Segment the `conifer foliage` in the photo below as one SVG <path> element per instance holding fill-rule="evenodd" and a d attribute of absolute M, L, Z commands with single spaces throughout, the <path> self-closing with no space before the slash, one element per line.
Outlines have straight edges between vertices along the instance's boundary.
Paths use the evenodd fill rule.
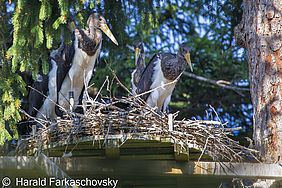
<path fill-rule="evenodd" d="M 222 1 L 208 0 L 192 1 L 180 0 L 176 1 L 164 0 L 137 1 L 123 0 L 106 1 L 101 0 L 0 0 L 0 129 L 0 145 L 6 139 L 12 138 L 5 129 L 5 123 L 9 122 L 11 129 L 16 130 L 16 123 L 25 118 L 19 111 L 27 106 L 25 99 L 28 93 L 26 83 L 28 79 L 36 79 L 38 74 L 48 74 L 48 58 L 51 51 L 59 47 L 61 40 L 68 45 L 71 41 L 71 35 L 75 26 L 83 29 L 90 13 L 95 11 L 100 13 L 106 18 L 107 22 L 120 45 L 116 47 L 104 36 L 102 57 L 91 83 L 95 83 L 94 87 L 99 88 L 105 79 L 105 75 L 112 76 L 108 68 L 112 68 L 124 83 L 130 86 L 130 75 L 134 67 L 134 53 L 127 47 L 137 40 L 142 40 L 145 45 L 145 51 L 149 57 L 159 51 L 167 51 L 176 52 L 178 43 L 187 43 L 191 48 L 191 57 L 195 74 L 216 80 L 225 80 L 230 81 L 234 84 L 243 83 L 248 86 L 247 75 L 247 66 L 239 49 L 234 45 L 233 34 L 233 29 L 241 18 L 240 7 L 242 1 Z M 251 113 L 249 93 L 245 92 L 242 96 L 233 91 L 224 90 L 213 85 L 182 76 L 172 98 L 171 107 L 173 111 L 180 110 L 185 113 L 181 116 L 188 118 L 205 116 L 207 107 L 210 103 L 225 120 L 232 121 L 231 125 L 242 125 L 251 126 Z M 112 96 L 121 96 L 127 94 L 118 86 L 113 86 Z M 14 131 L 14 137 L 16 137 L 16 131 Z M 145 58 L 147 63 L 149 58 Z"/>

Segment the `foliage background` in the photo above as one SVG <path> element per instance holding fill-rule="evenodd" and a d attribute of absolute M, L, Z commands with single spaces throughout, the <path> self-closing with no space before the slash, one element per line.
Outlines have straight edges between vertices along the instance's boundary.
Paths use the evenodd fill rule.
<path fill-rule="evenodd" d="M 73 25 L 70 21 L 75 20 L 79 27 L 84 27 L 89 14 L 95 11 L 103 14 L 120 45 L 117 47 L 104 36 L 101 58 L 95 75 L 92 80 L 94 87 L 99 88 L 107 75 L 111 77 L 109 67 L 114 70 L 122 82 L 130 88 L 130 76 L 134 66 L 134 53 L 127 47 L 137 40 L 142 40 L 145 45 L 146 54 L 150 56 L 159 51 L 166 51 L 177 52 L 178 44 L 185 43 L 191 47 L 191 57 L 194 69 L 194 74 L 215 80 L 225 80 L 239 86 L 248 87 L 247 63 L 244 58 L 244 51 L 235 45 L 233 34 L 233 28 L 241 21 L 242 12 L 241 8 L 242 0 L 173 0 L 143 0 L 139 1 L 121 0 L 98 0 L 94 1 L 84 0 L 0 0 L 0 75 L 0 142 L 11 138 L 4 128 L 5 122 L 9 122 L 13 130 L 15 130 L 15 124 L 22 119 L 19 109 L 25 107 L 24 100 L 27 94 L 26 86 L 19 74 L 24 71 L 31 71 L 34 79 L 38 72 L 48 73 L 48 56 L 51 50 L 58 48 L 60 41 L 60 36 L 63 35 L 65 44 L 70 42 Z M 252 109 L 249 92 L 237 93 L 208 83 L 193 79 L 183 75 L 174 92 L 170 106 L 173 112 L 180 111 L 179 118 L 216 119 L 210 115 L 212 110 L 209 105 L 214 107 L 222 121 L 227 121 L 229 126 L 240 126 L 244 128 L 241 134 L 251 136 L 252 116 Z M 124 90 L 116 85 L 112 89 L 112 94 L 118 97 L 128 94 Z"/>

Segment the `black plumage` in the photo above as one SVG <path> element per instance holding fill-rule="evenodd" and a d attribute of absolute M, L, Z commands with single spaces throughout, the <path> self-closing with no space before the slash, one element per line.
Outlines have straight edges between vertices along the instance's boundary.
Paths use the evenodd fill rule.
<path fill-rule="evenodd" d="M 55 109 L 58 98 L 58 93 L 67 74 L 71 66 L 73 55 L 74 57 L 74 46 L 72 45 L 69 46 L 62 43 L 58 49 L 52 51 L 50 55 L 49 65 L 50 69 L 48 75 L 43 75 L 41 85 L 37 84 L 34 88 L 37 89 L 32 92 L 36 92 L 36 95 L 39 95 L 44 98 L 41 100 L 34 98 L 34 95 L 31 95 L 30 97 L 38 107 L 34 108 L 35 107 L 30 105 L 30 110 L 32 107 L 35 111 L 35 115 L 33 112 L 32 116 L 37 116 L 35 117 L 54 121 L 56 118 L 56 114 Z M 42 88 L 39 87 L 42 86 Z M 47 98 L 44 97 L 47 96 Z"/>
<path fill-rule="evenodd" d="M 100 52 L 102 44 L 102 31 L 117 45 L 119 45 L 109 29 L 107 25 L 104 17 L 97 13 L 94 13 L 89 16 L 87 23 L 88 27 L 85 29 L 75 29 L 75 38 L 74 45 L 75 51 L 74 55 L 72 59 L 72 64 L 65 78 L 59 91 L 58 98 L 58 105 L 66 110 L 75 110 L 80 101 L 80 99 L 83 94 L 85 86 L 88 86 L 93 74 Z M 70 102 L 69 98 L 69 94 L 71 94 L 73 100 Z"/>
<path fill-rule="evenodd" d="M 157 107 L 161 111 L 167 111 L 168 107 L 168 103 L 169 103 L 171 99 L 171 95 L 177 83 L 173 81 L 178 78 L 186 68 L 188 63 L 192 71 L 192 65 L 191 65 L 189 48 L 184 45 L 180 45 L 179 49 L 177 54 L 167 53 L 159 53 L 153 56 L 146 67 L 142 74 L 140 79 L 137 85 L 137 93 L 140 94 L 148 91 L 153 90 L 152 92 L 142 95 L 141 98 L 147 102 L 151 107 Z"/>
<path fill-rule="evenodd" d="M 138 41 L 139 42 L 136 42 L 134 46 L 135 50 L 135 64 L 136 68 L 134 70 L 131 75 L 131 82 L 132 94 L 135 95 L 137 91 L 137 85 L 146 66 L 145 63 L 145 59 L 144 48 L 142 42 Z"/>
<path fill-rule="evenodd" d="M 26 105 L 24 110 L 30 115 L 34 117 L 55 121 L 58 114 L 60 117 L 62 113 L 57 107 L 56 109 L 57 104 L 65 106 L 65 101 L 69 106 L 68 92 L 74 90 L 77 101 L 80 95 L 80 101 L 81 99 L 85 84 L 88 84 L 92 76 L 100 51 L 102 39 L 102 31 L 116 44 L 118 44 L 105 22 L 105 20 L 100 14 L 95 13 L 90 15 L 87 23 L 89 27 L 85 30 L 80 30 L 76 28 L 73 34 L 72 45 L 65 45 L 62 43 L 59 48 L 51 52 L 49 62 L 49 73 L 45 76 L 41 71 L 36 80 L 32 80 L 31 73 L 23 73 L 22 76 L 28 85 L 28 99 L 23 101 Z M 73 80 L 78 81 L 71 85 Z M 26 126 L 30 130 L 30 124 Z M 67 110 L 70 108 L 64 108 Z M 74 89 L 78 88 L 78 90 Z"/>
<path fill-rule="evenodd" d="M 43 104 L 45 97 L 46 95 L 47 97 L 48 87 L 48 75 L 44 75 L 43 73 L 39 74 L 38 73 L 37 79 L 33 81 L 33 82 L 29 91 L 28 98 L 28 111 L 27 113 L 32 116 L 35 117 L 38 112 Z M 51 64 L 50 67 L 52 67 Z"/>
<path fill-rule="evenodd" d="M 51 58 L 55 61 L 56 61 L 58 67 L 57 72 L 57 91 L 60 91 L 63 81 L 65 78 L 70 68 L 72 63 L 72 59 L 74 55 L 75 51 L 73 43 L 71 44 L 73 45 L 66 45 L 62 44 L 58 50 L 58 52 Z"/>
<path fill-rule="evenodd" d="M 57 88 L 55 102 L 58 103 L 58 93 L 60 90 L 62 86 L 62 84 L 68 73 L 72 64 L 72 60 L 74 56 L 75 51 L 74 44 L 74 36 L 71 45 L 60 44 L 62 45 L 56 50 L 51 53 L 51 59 L 56 62 L 57 66 L 56 79 L 56 84 Z M 55 107 L 55 114 L 58 116 L 62 116 L 63 114 L 63 112 L 59 110 L 58 106 L 56 104 Z"/>
<path fill-rule="evenodd" d="M 142 73 L 142 74 L 138 83 L 137 84 L 137 93 L 140 94 L 150 90 L 151 87 L 153 82 L 153 76 L 155 64 L 159 59 L 159 54 L 155 54 L 150 60 L 149 62 Z M 150 94 L 151 93 L 149 93 L 142 95 L 141 97 L 145 102 Z"/>

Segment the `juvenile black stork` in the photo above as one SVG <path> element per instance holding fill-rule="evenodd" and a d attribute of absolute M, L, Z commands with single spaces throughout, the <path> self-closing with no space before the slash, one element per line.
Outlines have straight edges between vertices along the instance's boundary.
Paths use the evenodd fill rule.
<path fill-rule="evenodd" d="M 79 102 L 79 96 L 83 93 L 84 89 L 89 83 L 91 78 L 99 56 L 102 44 L 102 31 L 117 45 L 119 45 L 107 25 L 104 17 L 97 13 L 94 13 L 89 16 L 87 23 L 88 27 L 87 29 L 75 29 L 73 40 L 71 47 L 62 45 L 60 48 L 52 52 L 50 56 L 51 58 L 52 69 L 49 73 L 48 88 L 48 98 L 46 98 L 37 115 L 37 117 L 46 119 L 55 120 L 57 116 L 62 116 L 63 112 L 56 104 L 56 103 L 65 110 L 74 110 Z"/>
<path fill-rule="evenodd" d="M 180 46 L 177 54 L 167 53 L 159 53 L 154 55 L 151 59 L 143 72 L 139 81 L 137 85 L 137 93 L 140 94 L 148 91 L 153 90 L 153 91 L 143 95 L 140 97 L 145 101 L 146 101 L 149 106 L 153 107 L 157 107 L 159 111 L 166 112 L 168 111 L 168 105 L 171 99 L 171 96 L 177 82 L 172 82 L 180 77 L 179 76 L 183 73 L 186 68 L 188 64 L 192 72 L 192 66 L 190 58 L 190 52 L 188 47 L 182 44 Z"/>
<path fill-rule="evenodd" d="M 110 30 L 107 25 L 104 17 L 97 13 L 94 13 L 89 16 L 87 23 L 89 27 L 85 30 L 75 30 L 75 39 L 74 43 L 75 49 L 75 53 L 72 61 L 72 65 L 69 71 L 62 84 L 61 88 L 59 92 L 58 100 L 58 104 L 67 110 L 71 109 L 75 109 L 79 101 L 79 97 L 83 92 L 86 85 L 87 87 L 89 83 L 99 56 L 102 44 L 102 31 L 118 46 L 118 43 Z M 69 100 L 69 93 L 71 98 L 73 98 L 73 105 L 71 100 Z"/>
<path fill-rule="evenodd" d="M 137 91 L 137 85 L 139 81 L 143 71 L 144 71 L 145 67 L 146 67 L 145 62 L 144 48 L 142 42 L 138 41 L 138 43 L 137 41 L 134 47 L 135 49 L 135 64 L 136 68 L 134 70 L 131 75 L 131 80 L 132 94 L 135 95 L 136 95 Z"/>
<path fill-rule="evenodd" d="M 43 75 L 42 78 L 42 82 L 40 83 L 35 82 L 34 89 L 37 90 L 32 90 L 29 97 L 29 114 L 33 116 L 35 114 L 30 112 L 31 109 L 34 112 L 36 111 L 36 117 L 42 119 L 54 121 L 56 119 L 57 115 L 55 111 L 58 98 L 58 93 L 67 74 L 71 66 L 73 56 L 75 52 L 74 45 L 67 46 L 62 43 L 58 49 L 52 51 L 50 55 L 50 59 L 49 64 L 50 69 L 47 76 Z M 47 94 L 47 98 L 44 100 L 39 100 L 40 98 L 44 98 Z M 36 108 L 33 107 L 38 107 Z"/>
<path fill-rule="evenodd" d="M 62 43 L 58 49 L 52 51 L 50 55 L 49 62 L 49 71 L 47 75 L 43 74 L 41 64 L 40 66 L 40 70 L 35 81 L 32 78 L 32 72 L 19 72 L 19 73 L 27 85 L 28 95 L 27 99 L 23 98 L 22 103 L 23 110 L 25 110 L 30 116 L 35 117 L 46 120 L 55 121 L 56 118 L 55 107 L 57 100 L 57 92 L 60 88 L 62 82 L 70 67 L 71 63 L 71 59 L 74 53 L 74 45 L 67 46 Z M 34 124 L 32 120 L 27 121 L 23 120 L 17 126 L 19 135 L 27 135 L 31 132 L 32 128 L 31 128 Z M 40 126 L 37 122 L 36 125 Z"/>

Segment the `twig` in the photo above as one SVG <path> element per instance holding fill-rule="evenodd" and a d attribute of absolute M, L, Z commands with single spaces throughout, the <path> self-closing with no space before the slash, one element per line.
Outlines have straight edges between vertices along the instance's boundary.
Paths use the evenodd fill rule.
<path fill-rule="evenodd" d="M 28 86 L 29 88 L 33 90 L 42 95 L 45 99 L 45 100 L 48 99 L 49 100 L 57 106 L 64 110 L 64 112 L 68 113 L 68 111 L 66 110 L 61 106 L 51 99 L 51 98 L 40 91 L 30 86 Z"/>
<path fill-rule="evenodd" d="M 31 116 L 26 112 L 24 110 L 20 109 L 19 111 L 27 116 L 28 118 L 33 119 L 33 120 L 41 125 L 45 128 L 47 128 L 46 125 L 43 124 L 42 121 L 46 123 L 48 123 L 50 122 L 42 119 L 38 120 L 37 118 Z"/>
<path fill-rule="evenodd" d="M 100 88 L 93 101 L 96 102 L 98 98 L 98 97 L 100 94 L 105 85 L 105 84 L 109 82 L 108 75 Z M 94 104 L 93 102 L 92 104 Z"/>
<path fill-rule="evenodd" d="M 29 147 L 40 150 L 44 144 L 51 144 L 54 146 L 70 144 L 70 142 L 77 144 L 79 142 L 70 138 L 81 138 L 90 136 L 96 141 L 106 140 L 111 138 L 117 134 L 121 136 L 121 142 L 123 145 L 128 138 L 141 139 L 152 139 L 158 136 L 161 138 L 168 138 L 169 140 L 181 145 L 180 151 L 185 148 L 193 147 L 201 151 L 198 161 L 198 163 L 206 152 L 211 157 L 215 160 L 236 161 L 247 160 L 251 158 L 256 160 L 256 155 L 257 151 L 240 145 L 237 141 L 232 140 L 229 136 L 234 129 L 225 129 L 223 123 L 218 121 L 205 120 L 176 120 L 173 122 L 174 126 L 173 131 L 169 131 L 169 127 L 167 126 L 168 118 L 168 114 L 159 114 L 152 108 L 145 103 L 142 99 L 137 96 L 130 96 L 122 98 L 110 98 L 111 103 L 101 103 L 97 101 L 99 95 L 108 82 L 107 78 L 95 98 L 88 101 L 91 104 L 84 115 L 81 115 L 81 124 L 80 129 L 74 131 L 72 119 L 60 119 L 55 125 L 56 129 L 48 127 L 39 132 L 35 137 L 29 139 Z M 113 71 L 115 79 L 119 85 L 129 92 L 130 92 L 122 83 Z M 125 104 L 126 108 L 118 106 L 120 103 Z M 43 123 L 50 124 L 50 122 L 44 121 Z M 173 114 L 175 119 L 178 114 Z"/>
<path fill-rule="evenodd" d="M 210 79 L 200 76 L 194 74 L 189 72 L 184 72 L 184 75 L 189 77 L 192 78 L 212 84 L 223 88 L 226 89 L 232 90 L 239 94 L 239 95 L 244 96 L 241 92 L 242 91 L 250 91 L 250 89 L 249 88 L 245 88 L 236 86 L 229 84 L 231 83 L 226 81 L 220 80 L 218 80 L 218 81 Z"/>

